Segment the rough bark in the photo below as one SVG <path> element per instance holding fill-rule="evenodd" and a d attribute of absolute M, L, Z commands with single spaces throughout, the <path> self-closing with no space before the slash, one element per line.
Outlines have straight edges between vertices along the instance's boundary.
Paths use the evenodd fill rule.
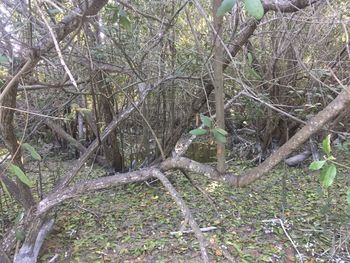
<path fill-rule="evenodd" d="M 205 263 L 209 262 L 208 254 L 206 249 L 207 245 L 207 242 L 200 228 L 196 222 L 190 210 L 184 201 L 175 189 L 170 182 L 163 173 L 158 170 L 154 170 L 154 176 L 158 178 L 160 180 L 171 195 L 174 200 L 180 208 L 185 218 L 188 222 L 193 230 L 199 242 L 201 252 L 203 261 Z"/>
<path fill-rule="evenodd" d="M 127 108 L 117 116 L 113 120 L 105 129 L 101 136 L 101 142 L 104 142 L 110 134 L 112 132 L 116 129 L 119 123 L 124 120 L 133 112 L 136 107 L 140 107 L 144 100 L 151 90 L 154 90 L 157 86 L 165 80 L 161 80 L 160 82 L 154 85 L 151 85 L 144 89 L 140 95 L 139 100 L 132 105 Z M 98 139 L 95 139 L 90 145 L 87 150 L 77 161 L 77 162 L 70 172 L 67 173 L 56 187 L 54 191 L 63 190 L 67 186 L 80 170 L 84 163 L 88 161 L 92 154 L 98 149 L 99 145 Z"/>
<path fill-rule="evenodd" d="M 205 94 L 209 95 L 214 89 L 214 85 L 210 80 L 206 79 L 204 90 L 204 93 L 196 94 L 196 99 L 193 100 L 191 109 L 189 113 L 186 117 L 181 119 L 176 119 L 174 127 L 174 131 L 171 135 L 167 140 L 164 149 L 165 155 L 169 156 L 174 147 L 181 137 L 183 133 L 183 131 L 189 127 L 191 120 L 193 120 L 196 113 L 198 113 L 201 108 L 206 102 L 206 98 Z M 225 59 L 223 65 L 223 72 L 228 66 L 232 60 L 237 54 L 241 49 L 243 45 L 247 42 L 249 38 L 254 32 L 259 22 L 255 19 L 249 19 L 242 27 L 239 34 L 233 38 L 232 43 L 228 43 L 229 47 L 230 54 L 226 54 Z M 271 11 L 286 12 L 295 12 L 305 8 L 313 4 L 322 1 L 318 0 L 290 0 L 292 1 L 282 0 L 275 1 L 273 0 L 264 0 L 263 4 L 265 12 Z"/>
<path fill-rule="evenodd" d="M 65 37 L 76 30 L 83 23 L 87 20 L 87 16 L 96 15 L 98 11 L 102 9 L 105 4 L 107 4 L 108 0 L 92 0 L 83 3 L 82 8 L 79 7 L 74 10 L 55 26 L 54 31 L 58 42 L 62 41 Z M 47 37 L 43 37 L 41 42 L 36 46 L 32 48 L 27 52 L 26 56 L 19 64 L 21 65 L 15 74 L 15 77 L 8 82 L 0 95 L 0 101 L 2 101 L 4 97 L 9 91 L 13 89 L 17 89 L 17 81 L 21 76 L 22 78 L 31 72 L 31 71 L 36 65 L 40 60 L 41 56 L 45 55 L 48 52 L 54 47 L 54 42 L 48 33 Z"/>
<path fill-rule="evenodd" d="M 124 167 L 122 156 L 120 152 L 118 140 L 116 130 L 110 133 L 106 139 L 102 143 L 105 158 L 108 162 L 110 167 L 114 169 L 117 172 L 121 172 Z M 99 101 L 98 106 L 99 104 L 98 116 L 101 116 L 102 120 L 106 125 L 112 122 L 113 118 L 113 97 L 111 94 L 110 87 L 105 87 L 107 86 L 102 87 L 104 84 L 103 78 L 101 72 L 98 78 L 95 83 L 100 83 L 99 92 L 105 95 L 99 97 Z M 111 96 L 111 99 L 106 98 Z"/>
<path fill-rule="evenodd" d="M 66 198 L 54 200 L 52 205 L 42 211 L 42 204 L 48 200 L 50 196 L 60 195 L 64 195 L 66 187 L 92 155 L 96 151 L 99 146 L 97 138 L 88 148 L 85 152 L 77 161 L 74 167 L 66 175 L 54 190 L 36 206 L 32 206 L 26 214 L 22 223 L 9 230 L 9 232 L 5 234 L 1 242 L 0 251 L 4 255 L 0 257 L 5 259 L 7 254 L 8 256 L 16 243 L 15 233 L 17 229 L 27 230 L 26 244 L 31 244 L 31 251 L 26 250 L 26 254 L 34 255 L 35 241 L 37 240 L 37 236 L 42 226 L 46 221 L 43 219 L 52 207 L 67 199 Z M 101 137 L 102 141 L 106 139 L 109 134 L 116 128 L 119 123 L 130 115 L 134 111 L 134 106 L 137 107 L 141 104 L 150 91 L 159 85 L 157 85 L 146 87 L 141 95 L 140 93 L 140 100 L 125 110 L 111 123 L 107 127 Z M 93 186 L 92 190 L 103 189 L 107 187 L 102 187 L 105 182 L 92 181 Z M 77 187 L 83 191 L 80 194 L 87 193 L 89 188 L 89 183 Z M 124 177 L 117 175 L 118 179 L 115 180 L 125 179 L 125 183 L 130 182 Z M 69 198 L 79 195 L 79 192 L 78 193 L 68 197 Z M 33 260 L 27 263 L 36 262 L 32 256 Z M 110 179 L 106 177 L 107 182 Z M 120 184 L 119 180 L 116 184 Z"/>
<path fill-rule="evenodd" d="M 303 143 L 315 132 L 319 130 L 331 119 L 335 116 L 350 103 L 350 91 L 344 89 L 335 100 L 313 118 L 294 136 L 284 145 L 270 157 L 261 165 L 240 176 L 238 176 L 228 173 L 223 176 L 212 166 L 198 163 L 189 159 L 180 157 L 166 160 L 159 167 L 164 171 L 172 169 L 183 169 L 198 173 L 212 179 L 228 183 L 233 186 L 240 187 L 244 186 L 258 179 L 275 166 L 279 162 Z M 119 174 L 112 176 L 84 182 L 77 183 L 72 187 L 67 187 L 59 191 L 54 192 L 40 202 L 36 210 L 36 214 L 37 220 L 48 212 L 53 207 L 65 200 L 96 190 L 109 188 L 116 185 L 145 180 L 153 176 L 157 176 L 157 171 L 153 167 L 141 170 L 124 174 Z M 37 224 L 30 226 L 34 228 Z"/>

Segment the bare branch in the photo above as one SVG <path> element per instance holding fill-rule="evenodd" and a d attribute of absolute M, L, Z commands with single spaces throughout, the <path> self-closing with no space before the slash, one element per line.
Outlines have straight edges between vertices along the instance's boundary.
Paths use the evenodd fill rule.
<path fill-rule="evenodd" d="M 119 185 L 128 183 L 144 181 L 154 176 L 154 170 L 150 168 L 126 173 L 118 174 L 111 176 L 103 177 L 98 179 L 81 182 L 77 182 L 73 187 L 67 187 L 61 191 L 56 191 L 50 194 L 39 203 L 37 207 L 37 214 L 40 215 L 44 214 L 54 207 L 66 200 L 82 195 L 99 190 L 106 189 Z"/>
<path fill-rule="evenodd" d="M 315 3 L 321 1 L 319 0 L 263 0 L 263 4 L 265 11 L 272 11 L 287 12 L 285 13 L 291 12 L 295 12 L 314 4 Z"/>
<path fill-rule="evenodd" d="M 188 221 L 196 236 L 199 242 L 201 252 L 202 256 L 203 262 L 209 262 L 208 254 L 207 253 L 206 249 L 207 243 L 204 236 L 194 218 L 191 212 L 179 194 L 166 177 L 163 173 L 158 170 L 155 170 L 155 177 L 156 177 L 160 180 L 171 195 L 174 200 L 180 208 L 184 216 Z"/>

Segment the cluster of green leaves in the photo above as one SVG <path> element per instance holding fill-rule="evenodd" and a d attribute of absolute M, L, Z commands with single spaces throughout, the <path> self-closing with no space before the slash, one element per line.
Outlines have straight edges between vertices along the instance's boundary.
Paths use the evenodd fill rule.
<path fill-rule="evenodd" d="M 29 187 L 32 187 L 33 185 L 32 181 L 29 178 L 22 169 L 18 166 L 14 164 L 10 164 L 8 170 L 9 168 L 9 172 L 14 175 L 23 183 Z M 34 147 L 27 143 L 23 143 L 22 146 L 22 148 L 30 153 L 30 154 L 34 160 L 41 161 L 42 159 L 40 155 L 37 152 Z M 10 196 L 11 196 L 6 186 L 3 182 L 4 181 L 0 180 L 2 188 L 3 188 L 6 193 Z"/>
<path fill-rule="evenodd" d="M 190 131 L 190 134 L 197 136 L 199 136 L 209 134 L 213 135 L 216 140 L 222 143 L 226 143 L 226 135 L 228 134 L 224 129 L 217 127 L 213 124 L 213 120 L 209 117 L 202 114 L 201 113 L 200 117 L 203 124 L 204 128 L 198 128 Z"/>
<path fill-rule="evenodd" d="M 258 20 L 260 20 L 264 15 L 264 9 L 261 0 L 244 0 L 245 8 L 248 13 L 252 16 Z M 217 16 L 224 16 L 227 12 L 231 11 L 237 0 L 223 0 L 220 6 L 217 11 Z"/>
<path fill-rule="evenodd" d="M 312 162 L 309 167 L 310 170 L 320 170 L 320 182 L 323 188 L 326 189 L 330 187 L 333 183 L 337 173 L 337 169 L 336 165 L 335 158 L 332 154 L 332 152 L 330 140 L 330 134 L 323 140 L 322 145 L 322 149 L 326 155 L 324 160 L 316 161 Z M 347 203 L 350 205 L 350 187 L 348 187 L 346 194 Z"/>

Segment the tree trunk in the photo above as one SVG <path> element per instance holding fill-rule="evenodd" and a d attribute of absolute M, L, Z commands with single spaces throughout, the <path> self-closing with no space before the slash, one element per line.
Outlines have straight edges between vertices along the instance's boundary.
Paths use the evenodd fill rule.
<path fill-rule="evenodd" d="M 223 77 L 223 54 L 222 31 L 222 16 L 217 16 L 217 10 L 223 1 L 220 0 L 213 0 L 213 6 L 214 28 L 214 46 L 213 53 L 214 51 L 213 70 L 214 70 L 213 77 L 213 81 L 215 89 L 216 116 L 216 124 L 218 128 L 225 129 L 224 108 L 224 100 Z M 217 140 L 217 170 L 221 173 L 225 173 L 225 144 Z"/>
<path fill-rule="evenodd" d="M 16 100 L 18 82 L 15 87 L 9 90 L 10 91 L 4 95 L 1 105 L 9 108 L 0 108 L 0 132 L 3 140 L 12 157 L 12 163 L 20 168 L 24 171 L 22 164 L 21 157 L 22 157 L 20 145 L 17 143 L 17 139 L 15 133 L 15 129 L 13 124 L 14 112 L 11 108 L 16 108 Z M 16 177 L 16 183 L 19 193 L 11 193 L 12 188 L 8 183 L 10 193 L 15 197 L 18 202 L 20 202 L 24 209 L 28 211 L 35 203 L 34 199 L 30 190 L 31 189 Z M 3 182 L 6 184 L 6 180 Z"/>
<path fill-rule="evenodd" d="M 105 157 L 109 163 L 110 167 L 114 169 L 117 172 L 122 172 L 124 167 L 123 162 L 122 156 L 119 149 L 119 145 L 116 131 L 112 131 L 108 136 L 108 137 L 102 144 Z M 110 100 L 107 97 L 111 96 L 112 93 L 109 86 L 105 86 L 103 79 L 102 73 L 98 73 L 95 83 L 99 83 L 99 92 L 107 96 L 100 96 L 98 104 L 99 108 L 99 113 L 98 115 L 102 117 L 104 123 L 107 125 L 112 122 L 114 116 L 113 109 L 113 95 Z"/>

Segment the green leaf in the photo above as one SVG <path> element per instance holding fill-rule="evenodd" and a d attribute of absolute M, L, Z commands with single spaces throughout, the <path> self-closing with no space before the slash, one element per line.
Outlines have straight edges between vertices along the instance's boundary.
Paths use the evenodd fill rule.
<path fill-rule="evenodd" d="M 41 161 L 42 159 L 41 157 L 35 149 L 34 147 L 27 143 L 23 143 L 22 146 L 23 148 L 29 152 L 34 160 Z"/>
<path fill-rule="evenodd" d="M 21 223 L 24 217 L 24 212 L 19 212 L 21 213 L 18 213 L 14 221 L 16 223 L 14 224 L 18 224 Z"/>
<path fill-rule="evenodd" d="M 119 12 L 119 24 L 124 28 L 128 30 L 132 29 L 131 28 L 131 23 L 128 17 L 128 15 L 122 8 Z"/>
<path fill-rule="evenodd" d="M 190 134 L 198 136 L 207 134 L 208 131 L 204 129 L 199 128 L 197 129 L 192 130 L 191 129 Z"/>
<path fill-rule="evenodd" d="M 253 78 L 257 79 L 258 80 L 262 80 L 262 77 L 258 74 L 254 68 L 249 68 L 249 72 Z"/>
<path fill-rule="evenodd" d="M 129 17 L 122 16 L 121 18 L 120 16 L 119 22 L 121 26 L 125 29 L 130 30 L 131 28 L 131 23 L 129 19 L 127 18 Z"/>
<path fill-rule="evenodd" d="M 32 183 L 25 173 L 23 172 L 21 168 L 13 164 L 10 164 L 9 171 L 15 175 L 16 175 L 18 179 L 29 187 L 32 187 Z"/>
<path fill-rule="evenodd" d="M 25 239 L 25 235 L 23 231 L 19 230 L 18 229 L 15 233 L 16 240 L 19 241 L 23 241 Z"/>
<path fill-rule="evenodd" d="M 320 179 L 320 181 L 323 187 L 326 188 L 327 188 L 332 185 L 336 175 L 336 166 L 333 164 L 332 164 L 325 167 L 321 170 Z"/>
<path fill-rule="evenodd" d="M 55 15 L 60 13 L 60 10 L 55 8 L 51 8 L 53 9 L 48 9 L 47 12 L 51 15 Z"/>
<path fill-rule="evenodd" d="M 236 2 L 236 0 L 223 0 L 217 11 L 217 16 L 224 16 L 225 14 L 226 13 L 232 10 L 233 7 Z"/>
<path fill-rule="evenodd" d="M 327 135 L 325 139 L 323 140 L 322 144 L 322 148 L 325 153 L 326 153 L 327 157 L 329 157 L 331 153 L 331 149 L 330 140 L 331 135 L 329 135 L 331 134 Z"/>
<path fill-rule="evenodd" d="M 124 11 L 126 10 L 120 9 L 118 14 L 119 14 L 120 17 L 126 17 L 127 15 L 128 14 Z"/>
<path fill-rule="evenodd" d="M 248 61 L 250 66 L 251 66 L 253 62 L 253 58 L 251 53 L 249 51 L 247 54 Z"/>
<path fill-rule="evenodd" d="M 202 123 L 206 126 L 210 128 L 212 127 L 212 119 L 209 117 L 202 114 L 200 116 Z"/>
<path fill-rule="evenodd" d="M 350 205 L 350 186 L 347 190 L 346 195 L 346 199 L 348 204 Z"/>
<path fill-rule="evenodd" d="M 11 198 L 11 196 L 5 184 L 2 180 L 0 180 L 2 189 L 3 189 L 6 194 Z"/>
<path fill-rule="evenodd" d="M 118 7 L 111 4 L 107 4 L 109 5 L 106 5 L 107 14 L 109 15 L 109 21 L 113 24 L 117 22 L 119 17 L 119 9 Z"/>
<path fill-rule="evenodd" d="M 2 55 L 0 55 L 0 63 L 4 63 L 8 61 L 6 56 Z"/>
<path fill-rule="evenodd" d="M 312 170 L 318 170 L 322 168 L 326 162 L 325 160 L 320 160 L 322 161 L 314 161 L 310 164 L 309 169 Z"/>
<path fill-rule="evenodd" d="M 245 0 L 245 7 L 248 13 L 255 18 L 259 20 L 264 16 L 264 10 L 263 6 L 261 2 L 261 0 Z"/>
<path fill-rule="evenodd" d="M 216 128 L 213 130 L 215 130 L 221 134 L 225 136 L 229 133 L 228 132 L 221 128 Z"/>
<path fill-rule="evenodd" d="M 212 130 L 214 136 L 216 140 L 222 143 L 226 143 L 226 137 L 219 132 L 215 129 Z"/>

